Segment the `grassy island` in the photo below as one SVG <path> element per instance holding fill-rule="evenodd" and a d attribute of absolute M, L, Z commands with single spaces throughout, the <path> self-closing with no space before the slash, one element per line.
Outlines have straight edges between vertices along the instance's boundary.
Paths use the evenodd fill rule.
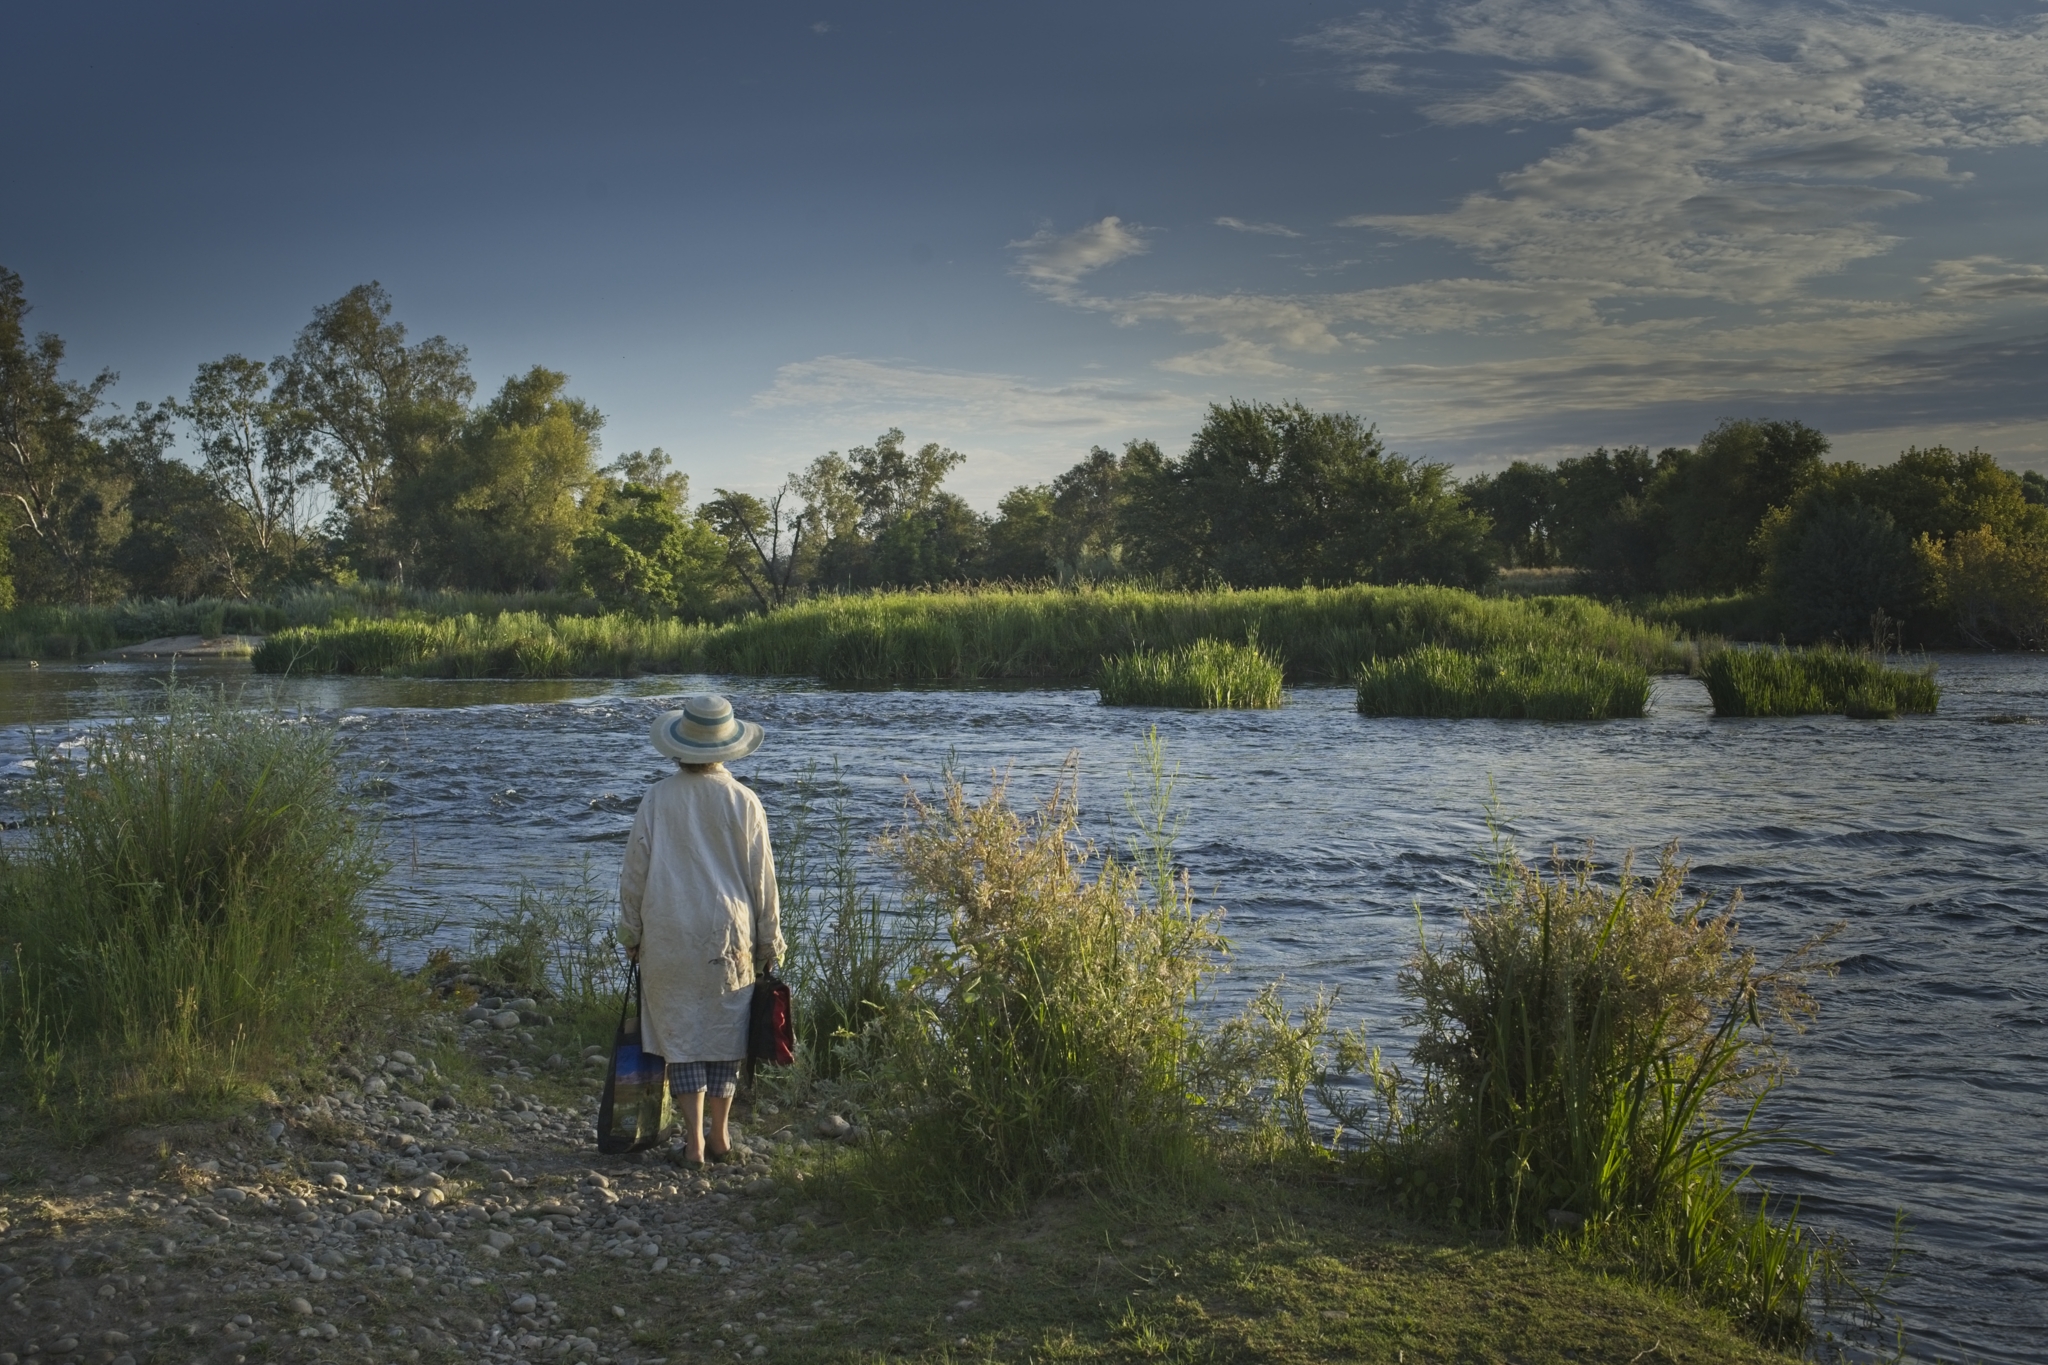
<path fill-rule="evenodd" d="M 1283 669 L 1254 644 L 1240 645 L 1205 639 L 1175 651 L 1137 651 L 1112 657 L 1103 663 L 1098 685 L 1103 704 L 1211 709 L 1270 709 L 1283 703 Z"/>
<path fill-rule="evenodd" d="M 1639 661 L 1599 656 L 1589 651 L 1528 646 L 1475 653 L 1428 644 L 1409 653 L 1367 663 L 1358 681 L 1358 709 L 1366 715 L 1447 718 L 1479 718 L 1578 721 L 1643 716 L 1647 707 L 1650 677 Z"/>
<path fill-rule="evenodd" d="M 1096 676 L 1106 658 L 1131 652 L 1182 650 L 1205 639 L 1239 643 L 1255 638 L 1291 680 L 1353 681 L 1362 662 L 1434 643 L 1470 650 L 1525 645 L 1566 646 L 1661 671 L 1686 669 L 1694 651 L 1676 632 L 1584 598 L 1492 598 L 1448 588 L 1355 586 L 1347 588 L 1188 592 L 1111 588 L 897 592 L 812 599 L 775 612 L 720 625 L 622 615 L 582 616 L 537 612 L 365 618 L 281 629 L 256 653 L 255 668 L 268 673 L 378 673 L 455 677 L 617 676 L 637 672 L 702 672 L 759 676 L 809 676 L 842 683 L 893 683 L 993 679 L 1087 680 Z"/>
<path fill-rule="evenodd" d="M 1702 672 L 1717 715 L 1729 717 L 1775 717 L 1835 713 L 1859 719 L 1889 719 L 1904 713 L 1934 714 L 1941 696 L 1931 665 L 1917 668 L 1893 667 L 1871 654 L 1830 648 L 1723 650 L 1706 659 Z"/>

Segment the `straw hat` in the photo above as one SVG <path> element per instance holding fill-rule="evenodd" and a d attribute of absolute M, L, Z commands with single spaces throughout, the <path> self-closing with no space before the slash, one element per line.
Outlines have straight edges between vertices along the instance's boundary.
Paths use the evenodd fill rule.
<path fill-rule="evenodd" d="M 721 763 L 745 757 L 757 750 L 765 735 L 761 725 L 736 719 L 727 698 L 711 694 L 685 696 L 681 710 L 665 712 L 655 719 L 651 731 L 652 744 L 662 753 L 687 764 Z"/>

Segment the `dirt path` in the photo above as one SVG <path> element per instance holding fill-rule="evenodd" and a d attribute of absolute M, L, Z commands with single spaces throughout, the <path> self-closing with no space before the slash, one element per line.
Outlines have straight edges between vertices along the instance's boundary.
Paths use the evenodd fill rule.
<path fill-rule="evenodd" d="M 799 1206 L 808 1140 L 783 1127 L 777 1143 L 740 1136 L 745 1163 L 688 1175 L 653 1154 L 605 1159 L 594 1156 L 595 1083 L 560 1055 L 541 1060 L 534 1036 L 439 1013 L 401 1048 L 343 1059 L 299 1097 L 226 1125 L 130 1134 L 122 1146 L 12 1174 L 0 1188 L 0 1365 L 45 1359 L 131 1365 L 141 1361 L 368 1360 L 588 1361 L 656 1365 L 665 1358 L 636 1303 L 707 1297 L 735 1318 L 702 1344 L 729 1358 L 767 1355 L 762 1336 L 804 1326 L 747 1310 L 764 1278 L 787 1288 L 830 1279 L 811 1210 Z M 465 1072 L 465 1055 L 484 1075 L 459 1088 L 443 1081 L 436 1055 Z M 832 1292 L 821 1290 L 809 1317 L 835 1314 Z"/>

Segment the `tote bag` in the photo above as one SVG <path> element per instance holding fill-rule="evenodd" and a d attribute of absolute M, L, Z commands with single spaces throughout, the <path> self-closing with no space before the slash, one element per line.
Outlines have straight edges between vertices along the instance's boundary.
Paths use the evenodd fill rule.
<path fill-rule="evenodd" d="M 673 1120 L 666 1078 L 666 1058 L 642 1050 L 640 1035 L 641 983 L 638 965 L 633 965 L 615 1037 L 600 1106 L 596 1143 L 601 1154 L 622 1154 L 655 1147 Z"/>
<path fill-rule="evenodd" d="M 771 972 L 764 972 L 755 982 L 750 1008 L 748 1060 L 778 1066 L 788 1066 L 794 1063 L 794 1036 L 789 987 Z"/>

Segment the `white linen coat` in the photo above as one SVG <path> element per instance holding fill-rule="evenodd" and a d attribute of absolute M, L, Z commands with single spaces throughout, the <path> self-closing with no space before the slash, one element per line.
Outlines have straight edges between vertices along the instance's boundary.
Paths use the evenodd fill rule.
<path fill-rule="evenodd" d="M 756 795 L 720 767 L 701 774 L 681 771 L 658 782 L 644 794 L 632 827 L 620 880 L 618 938 L 626 947 L 638 946 L 642 985 L 641 1046 L 671 1062 L 738 1060 L 745 1057 L 756 950 L 781 958 L 785 946 L 780 932 L 778 892 L 765 814 Z"/>

